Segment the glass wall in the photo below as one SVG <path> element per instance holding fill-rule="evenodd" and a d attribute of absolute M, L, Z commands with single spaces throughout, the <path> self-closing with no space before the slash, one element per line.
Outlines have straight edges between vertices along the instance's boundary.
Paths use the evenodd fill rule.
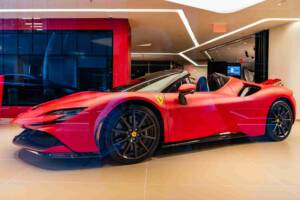
<path fill-rule="evenodd" d="M 26 31 L 20 31 L 2 30 L 0 33 L 0 74 L 5 75 L 5 85 L 4 104 L 11 105 L 25 105 L 30 104 L 34 105 L 40 103 L 31 99 L 27 101 L 23 98 L 19 87 L 24 86 L 34 94 L 30 95 L 36 99 L 44 99 L 39 97 L 47 96 L 47 100 L 56 98 L 75 91 L 86 90 L 106 91 L 112 87 L 112 31 L 95 30 L 81 31 L 48 31 L 42 30 Z M 58 92 L 55 88 L 65 88 L 65 91 Z M 29 94 L 24 96 L 30 96 Z"/>
<path fill-rule="evenodd" d="M 216 72 L 226 75 L 233 76 L 249 81 L 254 81 L 255 73 L 255 49 L 256 51 L 255 42 L 255 35 L 249 35 L 249 36 L 220 45 L 207 50 L 202 53 L 208 57 L 210 61 L 208 65 L 208 74 Z"/>
<path fill-rule="evenodd" d="M 147 74 L 165 70 L 173 69 L 178 68 L 182 68 L 184 67 L 180 65 L 173 61 L 151 61 L 137 60 L 133 60 L 131 64 L 131 78 L 134 79 L 143 76 Z"/>

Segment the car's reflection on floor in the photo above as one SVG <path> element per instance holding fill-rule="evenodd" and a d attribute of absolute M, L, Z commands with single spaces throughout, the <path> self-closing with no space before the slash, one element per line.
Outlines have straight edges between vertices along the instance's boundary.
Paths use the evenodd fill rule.
<path fill-rule="evenodd" d="M 16 153 L 19 159 L 26 163 L 42 169 L 49 170 L 75 170 L 95 168 L 100 168 L 104 166 L 115 166 L 120 165 L 113 161 L 107 159 L 99 158 L 86 158 L 64 159 L 52 159 L 36 155 L 23 149 L 22 149 Z M 228 140 L 197 144 L 172 147 L 164 148 L 159 148 L 155 153 L 153 157 L 154 159 L 158 159 L 162 160 L 167 157 L 169 157 L 187 154 L 194 153 L 200 153 L 199 156 L 201 156 L 201 151 L 208 151 L 214 149 L 219 149 L 225 147 L 229 145 L 240 145 L 247 144 L 254 141 L 247 138 L 240 138 L 238 139 Z M 146 162 L 151 160 L 153 158 L 149 158 Z"/>

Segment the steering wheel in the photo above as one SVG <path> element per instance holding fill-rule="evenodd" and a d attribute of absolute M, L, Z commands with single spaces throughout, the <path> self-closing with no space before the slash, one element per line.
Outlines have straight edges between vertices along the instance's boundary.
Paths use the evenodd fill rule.
<path fill-rule="evenodd" d="M 208 84 L 211 91 L 215 91 L 222 87 L 223 86 L 221 77 L 217 74 L 219 73 L 214 73 L 210 75 L 208 80 Z"/>

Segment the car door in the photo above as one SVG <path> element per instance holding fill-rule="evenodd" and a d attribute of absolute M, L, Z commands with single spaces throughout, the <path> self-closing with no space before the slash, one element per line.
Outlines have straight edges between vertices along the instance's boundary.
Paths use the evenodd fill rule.
<path fill-rule="evenodd" d="M 213 92 L 197 92 L 193 94 L 186 95 L 187 105 L 180 105 L 178 98 L 178 93 L 165 93 L 165 99 L 166 103 L 168 112 L 168 123 L 169 127 L 168 142 L 173 142 L 196 139 L 211 136 L 219 133 L 226 132 L 226 124 L 224 119 L 222 115 L 218 112 L 218 107 L 215 100 L 218 96 Z"/>

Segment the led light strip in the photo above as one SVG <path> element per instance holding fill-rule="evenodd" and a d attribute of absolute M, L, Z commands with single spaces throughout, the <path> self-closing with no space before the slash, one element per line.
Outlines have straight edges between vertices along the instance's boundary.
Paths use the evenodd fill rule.
<path fill-rule="evenodd" d="M 208 67 L 208 65 L 206 64 L 198 64 L 198 67 Z"/>
<path fill-rule="evenodd" d="M 179 55 L 183 58 L 190 62 L 192 64 L 196 66 L 198 66 L 200 65 L 193 60 L 189 58 L 189 57 L 182 53 L 177 54 Z"/>
<path fill-rule="evenodd" d="M 154 12 L 161 13 L 173 12 L 177 12 L 181 9 L 104 9 L 94 8 L 96 9 L 90 8 L 85 8 L 87 9 L 82 8 L 76 9 L 78 8 L 66 8 L 58 9 L 54 8 L 44 9 L 37 9 L 34 8 L 30 9 L 0 9 L 0 13 L 34 13 L 49 12 L 53 13 L 54 12 L 96 12 L 117 13 L 115 12 L 122 13 L 135 12 L 150 13 Z"/>
<path fill-rule="evenodd" d="M 0 9 L 0 13 L 39 13 L 48 12 L 52 13 L 61 12 L 65 13 L 80 12 L 84 13 L 87 12 L 95 12 L 116 13 L 126 13 L 130 12 L 141 13 L 177 13 L 182 21 L 195 47 L 200 45 L 199 44 L 194 34 L 187 18 L 185 15 L 183 10 L 179 9 Z M 195 64 L 195 62 L 191 60 L 191 59 L 184 55 L 184 56 L 179 53 L 131 53 L 134 55 L 138 54 L 159 55 L 177 55 L 181 56 L 193 64 Z"/>
<path fill-rule="evenodd" d="M 208 57 L 211 62 L 212 60 L 212 58 L 208 52 L 209 51 L 204 51 L 204 54 Z"/>
<path fill-rule="evenodd" d="M 183 10 L 178 10 L 177 12 L 179 15 L 189 34 L 195 46 L 198 46 L 199 44 L 194 34 L 187 18 Z"/>

